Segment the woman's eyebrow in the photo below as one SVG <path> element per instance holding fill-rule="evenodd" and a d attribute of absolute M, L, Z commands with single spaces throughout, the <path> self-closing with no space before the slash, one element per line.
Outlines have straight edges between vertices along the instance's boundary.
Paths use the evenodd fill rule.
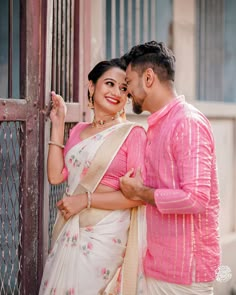
<path fill-rule="evenodd" d="M 112 78 L 104 78 L 104 81 L 108 80 L 112 80 L 112 81 L 116 82 L 116 80 Z"/>
<path fill-rule="evenodd" d="M 118 83 L 115 79 L 111 78 L 104 78 L 104 81 L 110 81 L 117 82 Z M 125 82 L 119 83 L 120 86 L 121 85 L 126 85 L 126 80 Z"/>

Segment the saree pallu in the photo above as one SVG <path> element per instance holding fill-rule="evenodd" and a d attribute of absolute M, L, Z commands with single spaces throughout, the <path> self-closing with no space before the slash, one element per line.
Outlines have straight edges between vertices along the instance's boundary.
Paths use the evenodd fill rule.
<path fill-rule="evenodd" d="M 130 214 L 131 210 L 102 210 L 92 208 L 86 209 L 72 217 L 66 223 L 59 211 L 53 233 L 53 245 L 46 262 L 40 289 L 39 295 L 91 295 L 102 294 L 111 295 L 126 294 L 130 295 L 145 294 L 143 284 L 145 281 L 139 263 L 133 260 L 139 260 L 143 253 L 141 250 L 136 256 L 126 255 L 126 251 L 132 247 L 137 248 L 143 243 L 143 227 L 140 227 L 138 233 L 131 236 L 137 237 L 127 243 L 128 233 L 135 232 L 130 228 Z M 70 169 L 70 174 L 68 180 L 68 188 L 67 193 L 72 195 L 82 193 L 88 190 L 93 192 L 120 147 L 134 125 L 128 124 L 123 124 L 114 126 L 80 143 L 69 151 L 66 157 L 66 163 Z M 129 265 L 131 260 L 133 265 L 131 269 L 132 273 L 132 277 L 136 277 L 137 286 L 125 287 L 130 284 Z M 139 222 L 143 223 L 142 219 L 144 210 L 140 208 L 131 211 L 142 214 L 136 214 L 139 218 Z M 109 158 L 104 163 L 104 149 L 110 152 Z M 122 283 L 126 277 L 129 283 Z M 124 289 L 131 290 L 136 290 L 129 292 Z"/>

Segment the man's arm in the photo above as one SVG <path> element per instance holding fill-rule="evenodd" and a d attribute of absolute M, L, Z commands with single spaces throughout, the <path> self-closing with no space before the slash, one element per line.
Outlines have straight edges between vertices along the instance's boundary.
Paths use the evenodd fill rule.
<path fill-rule="evenodd" d="M 181 122 L 175 131 L 175 136 L 173 137 L 172 152 L 176 162 L 178 177 L 178 189 L 157 189 L 154 194 L 155 202 L 160 212 L 165 213 L 187 214 L 204 212 L 210 200 L 211 183 L 213 162 L 214 160 L 214 142 L 210 127 L 207 121 L 200 117 L 194 118 L 190 117 Z"/>
<path fill-rule="evenodd" d="M 176 189 L 155 189 L 144 186 L 141 177 L 129 178 L 132 173 L 128 173 L 123 177 L 121 179 L 121 189 L 125 196 L 130 199 L 139 199 L 151 204 L 157 206 L 158 210 L 164 214 L 182 214 L 199 213 L 205 210 L 210 199 L 211 179 L 214 145 L 213 138 L 208 125 L 189 118 L 183 123 L 178 126 L 178 136 L 176 136 L 177 140 L 173 141 L 172 148 L 174 157 L 175 157 L 178 170 L 180 188 Z"/>
<path fill-rule="evenodd" d="M 124 176 L 120 178 L 120 188 L 125 197 L 131 200 L 140 200 L 150 204 L 155 205 L 154 193 L 155 191 L 154 189 L 144 186 L 140 169 L 138 169 L 134 177 L 131 177 L 134 171 L 132 168 L 131 170 L 127 172 Z"/>

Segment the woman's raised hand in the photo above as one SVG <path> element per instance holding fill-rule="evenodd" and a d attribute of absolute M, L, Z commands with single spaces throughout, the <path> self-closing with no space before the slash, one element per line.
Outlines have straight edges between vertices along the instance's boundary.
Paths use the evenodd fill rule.
<path fill-rule="evenodd" d="M 52 100 L 52 109 L 50 113 L 50 118 L 53 124 L 54 123 L 60 123 L 65 121 L 65 117 L 67 112 L 67 108 L 65 103 L 62 97 L 54 92 L 54 91 L 51 92 Z"/>

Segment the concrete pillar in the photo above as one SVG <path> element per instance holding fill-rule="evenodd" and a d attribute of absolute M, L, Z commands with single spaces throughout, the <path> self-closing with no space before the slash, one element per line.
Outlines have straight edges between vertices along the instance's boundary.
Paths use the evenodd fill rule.
<path fill-rule="evenodd" d="M 195 62 L 196 58 L 195 29 L 196 24 L 195 9 L 195 0 L 173 0 L 173 50 L 177 60 L 176 67 L 176 84 L 177 90 L 179 94 L 184 94 L 188 101 L 192 101 L 196 99 L 196 69 Z"/>

